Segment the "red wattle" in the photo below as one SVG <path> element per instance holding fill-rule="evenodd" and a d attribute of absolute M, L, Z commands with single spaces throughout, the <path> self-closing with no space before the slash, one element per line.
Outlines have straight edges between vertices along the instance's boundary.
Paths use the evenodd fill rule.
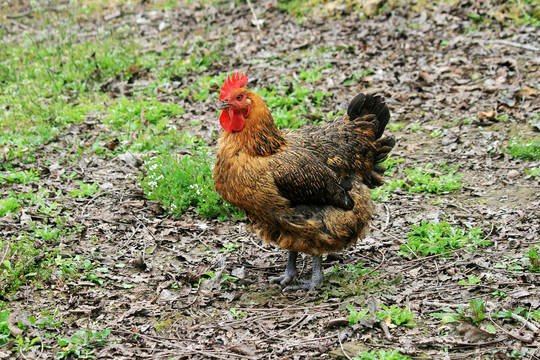
<path fill-rule="evenodd" d="M 220 116 L 220 124 L 224 130 L 230 133 L 242 130 L 245 124 L 245 120 L 244 116 L 240 113 L 235 113 L 231 106 L 228 110 L 223 110 Z"/>

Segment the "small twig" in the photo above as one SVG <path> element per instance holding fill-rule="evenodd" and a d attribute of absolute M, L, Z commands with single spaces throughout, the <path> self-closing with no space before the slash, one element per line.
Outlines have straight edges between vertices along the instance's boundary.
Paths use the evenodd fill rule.
<path fill-rule="evenodd" d="M 540 48 L 535 47 L 530 45 L 527 45 L 509 41 L 507 40 L 488 40 L 485 42 L 504 45 L 521 48 L 524 49 L 537 52 L 540 52 Z"/>
<path fill-rule="evenodd" d="M 382 252 L 382 259 L 378 266 L 373 269 L 367 273 L 362 276 L 362 278 L 364 278 L 368 276 L 376 271 L 382 266 L 385 261 L 385 254 L 386 253 Z"/>
<path fill-rule="evenodd" d="M 352 360 L 354 360 L 350 357 L 349 357 L 344 348 L 342 343 L 339 331 L 338 330 L 337 335 L 338 339 L 342 352 L 347 359 Z"/>
<path fill-rule="evenodd" d="M 388 207 L 385 203 L 382 204 L 384 205 L 386 212 L 386 219 L 385 224 L 382 230 L 380 231 L 383 231 L 387 229 L 389 224 L 390 216 L 390 211 Z"/>
<path fill-rule="evenodd" d="M 4 260 L 7 255 L 7 253 L 10 243 L 7 243 L 4 252 L 3 250 L 3 255 L 1 261 L 0 259 L 0 264 L 2 264 Z"/>
<path fill-rule="evenodd" d="M 81 211 L 81 213 L 79 216 L 79 217 L 83 217 L 85 211 L 88 206 L 96 199 L 102 195 L 106 194 L 110 194 L 109 193 L 105 191 L 103 190 L 104 189 L 100 190 L 87 202 Z"/>
<path fill-rule="evenodd" d="M 491 314 L 491 310 L 488 314 L 488 317 L 489 319 L 492 323 L 494 325 L 508 336 L 513 338 L 519 341 L 524 343 L 528 343 L 532 342 L 532 337 L 530 340 L 523 337 L 518 334 L 506 330 L 500 326 L 492 319 Z"/>
<path fill-rule="evenodd" d="M 253 19 L 253 21 L 256 26 L 258 31 L 261 32 L 261 29 L 258 18 L 255 11 L 253 6 L 250 0 L 246 0 L 249 6 L 252 13 Z"/>
<path fill-rule="evenodd" d="M 285 332 L 286 331 L 294 327 L 302 322 L 307 316 L 308 315 L 306 311 L 300 318 L 300 319 L 295 322 L 291 325 L 283 330 L 273 335 L 271 335 L 265 339 L 261 339 L 257 341 L 256 342 L 256 343 L 260 343 L 279 336 Z"/>
<path fill-rule="evenodd" d="M 533 322 L 526 319 L 519 315 L 512 313 L 511 314 L 511 318 L 519 322 L 530 330 L 536 333 L 537 331 L 538 333 L 539 329 Z"/>
<path fill-rule="evenodd" d="M 424 305 L 431 306 L 439 308 L 443 308 L 445 307 L 450 308 L 454 308 L 456 309 L 460 307 L 467 307 L 467 305 L 465 304 L 452 304 L 437 302 L 433 302 L 425 300 L 421 303 Z"/>

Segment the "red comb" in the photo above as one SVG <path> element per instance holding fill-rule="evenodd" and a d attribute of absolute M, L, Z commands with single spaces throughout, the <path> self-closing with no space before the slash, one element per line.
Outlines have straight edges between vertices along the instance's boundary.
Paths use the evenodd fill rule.
<path fill-rule="evenodd" d="M 243 74 L 237 73 L 232 74 L 226 78 L 224 84 L 221 89 L 219 100 L 222 101 L 229 98 L 230 95 L 235 89 L 243 87 L 248 84 L 248 80 L 247 75 Z"/>

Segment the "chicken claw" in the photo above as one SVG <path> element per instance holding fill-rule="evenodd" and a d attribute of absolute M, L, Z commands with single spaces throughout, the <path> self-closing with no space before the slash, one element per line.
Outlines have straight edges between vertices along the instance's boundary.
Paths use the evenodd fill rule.
<path fill-rule="evenodd" d="M 271 283 L 279 283 L 282 285 L 286 285 L 293 281 L 296 277 L 298 273 L 296 265 L 297 255 L 298 257 L 298 252 L 294 251 L 289 251 L 285 274 L 276 277 L 272 277 L 269 279 Z"/>
<path fill-rule="evenodd" d="M 323 281 L 322 262 L 322 258 L 319 256 L 313 256 L 313 267 L 311 280 L 303 280 L 301 285 L 293 285 L 285 287 L 282 291 L 290 291 L 303 290 L 312 291 Z"/>

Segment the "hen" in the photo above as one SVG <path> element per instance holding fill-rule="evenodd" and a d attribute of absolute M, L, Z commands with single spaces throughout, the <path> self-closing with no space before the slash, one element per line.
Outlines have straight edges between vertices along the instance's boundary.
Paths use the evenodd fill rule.
<path fill-rule="evenodd" d="M 306 126 L 296 130 L 282 131 L 277 128 L 268 107 L 258 95 L 244 88 L 248 82 L 247 75 L 235 73 L 228 77 L 221 88 L 220 99 L 222 135 L 220 139 L 214 172 L 215 189 L 228 202 L 242 209 L 261 238 L 289 251 L 286 273 L 269 281 L 289 285 L 298 275 L 296 263 L 298 252 L 313 255 L 313 267 L 311 279 L 296 286 L 288 286 L 284 290 L 313 289 L 322 282 L 321 255 L 346 248 L 365 236 L 374 213 L 370 189 L 381 185 L 385 168 L 381 165 L 395 144 L 394 138 L 382 136 L 390 117 L 389 111 L 382 97 L 359 94 L 351 100 L 346 114 L 329 123 L 318 126 Z"/>

